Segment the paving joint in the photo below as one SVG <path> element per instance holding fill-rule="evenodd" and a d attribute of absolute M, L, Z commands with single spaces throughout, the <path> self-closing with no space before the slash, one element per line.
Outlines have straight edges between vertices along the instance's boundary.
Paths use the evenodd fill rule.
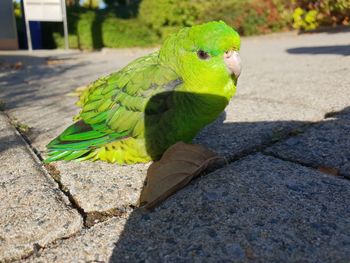
<path fill-rule="evenodd" d="M 11 126 L 14 127 L 16 132 L 18 136 L 22 139 L 29 151 L 36 160 L 40 165 L 43 171 L 46 175 L 54 180 L 57 184 L 60 190 L 68 199 L 72 208 L 78 211 L 78 213 L 82 216 L 85 227 L 86 214 L 83 209 L 79 206 L 69 191 L 64 190 L 64 188 L 62 184 L 58 179 L 57 177 L 50 173 L 50 172 L 45 164 L 43 164 L 43 158 L 39 152 L 32 144 L 30 140 L 18 127 L 14 126 L 11 120 L 11 117 L 4 111 L 2 111 L 6 117 Z"/>
<path fill-rule="evenodd" d="M 21 141 L 23 146 L 27 151 L 27 152 L 34 162 L 35 168 L 39 170 L 51 181 L 55 181 L 57 183 L 48 172 L 42 164 L 43 159 L 39 152 L 33 147 L 29 138 L 22 132 L 20 128 L 15 125 L 14 120 L 6 111 L 2 110 L 1 109 L 0 113 L 4 118 L 10 127 L 14 128 L 13 131 L 16 137 Z M 17 257 L 13 257 L 12 259 L 5 260 L 5 262 L 16 262 L 28 259 L 29 258 L 38 253 L 38 251 L 51 244 L 59 240 L 69 239 L 69 238 L 73 237 L 79 233 L 81 229 L 72 234 L 68 236 L 59 237 L 49 242 L 43 246 L 36 242 L 30 243 L 34 250 L 27 252 L 23 253 Z M 65 205 L 68 207 L 74 208 L 68 200 L 64 196 L 69 197 L 65 195 L 63 196 Z"/>
<path fill-rule="evenodd" d="M 323 169 L 317 169 L 321 167 L 319 166 L 313 165 L 310 163 L 306 163 L 282 157 L 278 155 L 271 152 L 261 152 L 261 154 L 279 159 L 283 161 L 284 161 L 297 164 L 307 168 L 315 170 L 319 172 L 321 172 L 327 175 L 332 176 L 334 177 L 335 175 L 321 170 Z M 344 176 L 340 174 L 339 173 L 336 177 L 341 179 L 350 180 Z M 332 168 L 334 167 L 330 167 L 328 168 Z"/>
<path fill-rule="evenodd" d="M 48 173 L 53 180 L 57 183 L 60 190 L 68 199 L 71 205 L 71 207 L 78 211 L 78 212 L 81 216 L 83 218 L 83 222 L 85 228 L 86 227 L 86 223 L 87 213 L 81 208 L 72 195 L 69 190 L 65 189 L 65 188 L 61 182 L 60 179 L 59 172 L 55 167 L 54 165 L 46 164 L 42 164 L 43 169 Z M 43 158 L 41 158 L 41 161 L 43 161 Z"/>
<path fill-rule="evenodd" d="M 71 207 L 78 211 L 83 219 L 84 228 L 90 228 L 93 226 L 115 217 L 121 217 L 130 210 L 131 212 L 137 208 L 132 206 L 130 203 L 129 206 L 124 209 L 113 208 L 106 211 L 101 211 L 85 212 L 83 208 L 79 205 L 70 192 L 62 183 L 60 179 L 60 171 L 52 164 L 43 164 L 44 159 L 37 149 L 33 147 L 30 140 L 18 127 L 14 126 L 17 132 L 40 162 L 43 169 L 47 175 L 51 177 L 57 184 L 60 190 L 68 199 L 71 205 Z M 207 175 L 217 170 L 225 167 L 232 163 L 251 155 L 255 154 L 259 152 L 263 153 L 266 148 L 270 147 L 276 143 L 287 139 L 294 136 L 295 130 L 303 129 L 303 133 L 307 129 L 313 124 L 319 123 L 317 122 L 299 126 L 294 129 L 287 131 L 276 140 L 272 138 L 264 143 L 260 145 L 250 148 L 240 152 L 233 155 L 224 156 L 225 162 L 218 163 L 210 168 L 210 170 L 205 172 L 203 175 Z M 11 118 L 7 115 L 6 115 L 10 122 Z"/>
<path fill-rule="evenodd" d="M 266 152 L 265 150 L 270 147 L 280 142 L 299 135 L 305 133 L 309 129 L 327 119 L 336 117 L 342 111 L 331 111 L 324 114 L 324 118 L 320 121 L 312 122 L 300 126 L 287 132 L 283 135 L 277 140 L 270 140 L 270 142 L 263 143 L 260 145 L 243 151 L 234 155 L 225 157 L 226 163 L 216 169 L 209 172 L 211 172 L 224 167 L 230 164 L 248 156 L 253 154 L 260 153 L 264 155 L 269 156 L 288 162 L 297 164 L 323 173 L 329 176 L 336 176 L 321 169 L 317 169 L 321 167 L 311 164 L 313 163 L 299 162 L 301 161 L 292 160 L 288 158 L 284 158 L 278 155 L 271 152 Z M 342 179 L 348 180 L 350 179 L 340 174 L 335 175 Z M 332 166 L 328 168 L 333 168 Z"/>
<path fill-rule="evenodd" d="M 230 155 L 226 157 L 227 163 L 227 165 L 234 162 L 253 154 L 260 153 L 264 153 L 264 150 L 269 147 L 273 146 L 275 144 L 293 137 L 303 133 L 314 125 L 318 123 L 319 122 L 315 122 L 311 123 L 300 125 L 300 126 L 285 132 L 276 140 L 273 138 L 269 138 L 271 139 L 266 141 L 266 142 L 259 145 L 240 152 L 236 154 Z"/>
<path fill-rule="evenodd" d="M 36 148 L 32 146 L 30 139 L 17 127 L 12 124 L 10 116 L 4 112 L 12 126 L 15 128 L 17 132 L 24 141 L 31 151 L 37 158 L 40 162 L 43 169 L 57 184 L 60 190 L 68 199 L 71 205 L 71 207 L 78 211 L 83 219 L 84 228 L 89 228 L 95 225 L 115 217 L 121 217 L 128 211 L 132 211 L 136 209 L 131 204 L 123 209 L 113 208 L 107 211 L 103 211 L 85 212 L 83 208 L 76 201 L 68 189 L 66 189 L 60 180 L 59 170 L 56 169 L 54 165 L 48 164 L 43 164 L 43 157 Z M 230 164 L 253 154 L 260 153 L 285 161 L 295 163 L 305 167 L 317 170 L 317 167 L 311 164 L 291 160 L 287 158 L 283 158 L 272 153 L 265 152 L 266 149 L 282 141 L 303 133 L 316 124 L 321 123 L 319 121 L 301 125 L 291 130 L 284 132 L 276 141 L 272 138 L 261 144 L 232 155 L 225 156 L 225 162 L 222 162 L 210 168 L 211 169 L 202 175 L 207 175 Z M 336 116 L 338 112 L 332 112 L 334 111 L 326 113 L 325 112 L 324 119 L 330 118 Z"/>
<path fill-rule="evenodd" d="M 294 160 L 287 158 L 285 158 L 279 155 L 272 152 L 266 152 L 265 149 L 274 145 L 282 141 L 304 133 L 305 131 L 314 126 L 321 123 L 321 122 L 326 120 L 328 119 L 335 118 L 344 110 L 339 110 L 335 111 L 330 111 L 325 113 L 323 119 L 319 121 L 312 123 L 307 124 L 308 127 L 301 132 L 297 134 L 293 135 L 277 141 L 269 146 L 264 148 L 261 152 L 262 154 L 276 158 L 286 162 L 295 163 L 302 166 L 321 172 L 329 176 L 337 176 L 337 178 L 346 179 L 344 180 L 349 180 L 350 178 L 338 173 L 336 175 L 328 171 L 328 169 L 324 170 L 325 169 L 319 169 L 323 167 L 319 165 L 315 165 L 309 162 L 305 162 Z M 335 169 L 337 168 L 331 167 L 326 167 L 325 165 L 325 168 Z"/>
<path fill-rule="evenodd" d="M 13 125 L 12 118 L 4 111 L 3 111 L 9 122 L 15 129 L 18 136 L 22 138 L 29 150 L 35 158 L 40 165 L 45 174 L 54 180 L 57 184 L 60 191 L 69 199 L 70 205 L 73 209 L 77 210 L 83 219 L 84 228 L 89 228 L 99 223 L 101 223 L 111 218 L 118 217 L 122 216 L 130 210 L 134 210 L 133 205 L 131 204 L 123 209 L 113 208 L 106 211 L 101 211 L 85 212 L 84 210 L 78 203 L 70 192 L 62 183 L 60 179 L 60 171 L 52 164 L 43 164 L 44 159 L 40 153 L 32 144 L 30 140 L 25 133 L 22 132 L 17 126 Z"/>

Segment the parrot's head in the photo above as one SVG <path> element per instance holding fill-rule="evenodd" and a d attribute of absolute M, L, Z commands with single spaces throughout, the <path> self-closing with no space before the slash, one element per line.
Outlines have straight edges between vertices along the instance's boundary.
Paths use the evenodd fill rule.
<path fill-rule="evenodd" d="M 238 33 L 228 25 L 221 21 L 217 22 L 215 21 L 182 29 L 178 33 L 171 36 L 165 41 L 160 51 L 160 56 L 163 61 L 173 68 L 184 81 L 183 89 L 188 92 L 213 94 L 223 96 L 229 99 L 233 96 L 236 88 L 237 80 L 241 72 L 241 63 L 239 54 L 240 44 L 240 38 Z"/>

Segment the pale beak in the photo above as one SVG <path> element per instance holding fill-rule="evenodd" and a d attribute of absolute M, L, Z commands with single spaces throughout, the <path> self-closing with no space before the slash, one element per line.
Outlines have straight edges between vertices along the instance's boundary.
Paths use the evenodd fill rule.
<path fill-rule="evenodd" d="M 231 75 L 233 74 L 238 78 L 241 73 L 242 68 L 241 65 L 241 61 L 239 53 L 236 51 L 228 51 L 224 53 L 224 61 L 227 67 L 227 68 Z"/>

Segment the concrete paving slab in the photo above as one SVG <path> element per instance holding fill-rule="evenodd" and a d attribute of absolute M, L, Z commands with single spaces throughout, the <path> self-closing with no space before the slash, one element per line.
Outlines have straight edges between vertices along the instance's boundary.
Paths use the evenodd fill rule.
<path fill-rule="evenodd" d="M 349 33 L 339 33 L 334 35 L 324 34 L 305 35 L 301 36 L 280 34 L 272 37 L 246 38 L 242 41 L 242 56 L 244 68 L 239 84 L 237 96 L 228 107 L 225 122 L 223 117 L 200 134 L 195 142 L 201 143 L 233 159 L 252 150 L 269 144 L 280 139 L 291 131 L 311 122 L 320 120 L 322 116 L 330 111 L 336 111 L 349 105 L 349 79 L 346 73 L 349 69 L 348 50 L 348 41 Z M 0 94 L 7 104 L 6 112 L 31 128 L 28 135 L 33 147 L 45 156 L 45 145 L 71 123 L 71 118 L 79 110 L 74 106 L 75 98 L 65 96 L 77 87 L 87 84 L 98 77 L 117 70 L 135 58 L 150 52 L 151 50 L 126 50 L 86 53 L 72 52 L 66 53 L 37 52 L 31 53 L 0 53 L 1 59 L 9 59 L 12 64 L 23 59 L 23 67 L 18 70 L 4 71 L 0 73 Z M 130 206 L 136 203 L 147 167 L 142 165 L 123 167 L 98 162 L 94 163 L 58 163 L 56 166 L 60 173 L 57 179 L 80 207 L 87 213 L 86 224 L 91 225 L 112 215 L 127 214 Z M 311 43 L 321 43 L 329 48 L 318 47 Z"/>
<path fill-rule="evenodd" d="M 350 58 L 350 47 L 349 43 L 350 35 L 350 31 L 345 32 L 308 34 L 298 36 L 290 34 L 280 34 L 270 37 L 263 37 L 243 38 L 241 46 L 242 47 L 241 54 L 244 67 L 239 82 L 240 88 L 237 94 L 243 94 L 252 98 L 265 98 L 269 99 L 273 98 L 285 103 L 291 103 L 328 112 L 336 110 L 340 110 L 349 105 L 350 89 L 348 88 L 350 84 Z"/>
<path fill-rule="evenodd" d="M 89 261 L 108 262 L 346 262 L 350 256 L 350 212 L 349 208 L 350 181 L 330 176 L 294 163 L 287 162 L 271 157 L 257 154 L 233 163 L 225 168 L 200 178 L 173 196 L 152 212 L 136 210 L 127 217 L 112 219 L 82 232 L 79 236 L 61 241 L 41 251 L 39 257 L 31 257 L 31 262 L 85 262 Z"/>
<path fill-rule="evenodd" d="M 8 118 L 2 113 L 0 113 L 0 162 L 1 166 L 0 177 L 0 226 L 0 261 L 4 262 L 22 258 L 31 254 L 36 248 L 45 246 L 56 239 L 68 237 L 79 231 L 82 226 L 82 219 L 78 212 L 70 207 L 70 203 L 50 177 L 44 173 L 40 164 L 30 152 L 25 143 L 16 133 L 14 128 L 8 122 Z"/>
<path fill-rule="evenodd" d="M 86 224 L 90 226 L 113 215 L 119 215 L 129 209 L 131 205 L 136 205 L 146 174 L 149 164 L 142 164 L 127 166 L 121 166 L 100 162 L 88 162 L 79 163 L 75 162 L 58 162 L 54 165 L 56 170 L 60 171 L 60 176 L 56 178 L 62 185 L 65 190 L 69 192 L 79 206 L 86 214 Z M 74 106 L 75 98 L 68 97 L 63 103 L 52 104 L 48 106 L 32 106 L 29 112 L 26 107 L 16 108 L 16 113 L 21 115 L 21 119 L 25 119 L 25 124 L 31 127 L 27 135 L 32 142 L 32 145 L 44 156 L 46 156 L 46 145 L 68 126 L 72 123 L 72 116 L 78 112 L 78 109 Z"/>
<path fill-rule="evenodd" d="M 231 102 L 226 111 L 226 117 L 222 116 L 217 122 L 204 130 L 194 142 L 203 144 L 229 158 L 238 156 L 262 145 L 268 144 L 286 134 L 292 130 L 311 121 L 315 121 L 323 118 L 323 113 L 312 109 L 302 110 L 298 107 L 286 104 L 282 105 L 279 101 L 257 100 L 250 100 L 246 98 L 236 98 Z M 59 181 L 72 196 L 78 204 L 87 214 L 87 225 L 91 225 L 98 221 L 105 220 L 108 216 L 122 213 L 131 205 L 135 205 L 142 187 L 148 165 L 141 165 L 122 167 L 99 162 L 69 163 L 60 162 L 56 166 L 60 173 Z M 18 107 L 13 112 L 26 122 L 28 126 L 33 127 L 28 135 L 34 147 L 45 156 L 45 146 L 51 139 L 55 137 L 66 127 L 72 123 L 71 117 L 79 111 L 74 105 L 76 98 L 61 96 L 59 98 L 47 100 L 45 105 L 32 105 L 28 111 L 28 106 Z"/>
<path fill-rule="evenodd" d="M 249 151 L 260 145 L 269 143 L 280 136 L 287 133 L 291 130 L 312 120 L 319 120 L 324 114 L 311 109 L 302 111 L 292 105 L 285 105 L 281 107 L 279 102 L 272 103 L 268 101 L 255 101 L 244 99 L 238 99 L 232 101 L 226 111 L 226 120 L 219 119 L 216 123 L 204 131 L 195 142 L 203 144 L 228 157 L 236 156 Z M 99 162 L 70 163 L 60 162 L 55 165 L 61 174 L 59 179 L 62 184 L 70 193 L 79 205 L 87 214 L 87 224 L 91 225 L 98 221 L 105 220 L 108 216 L 122 213 L 131 205 L 135 205 L 138 199 L 149 164 L 123 167 Z M 35 123 L 33 131 L 29 136 L 32 140 L 34 146 L 44 154 L 46 144 L 53 138 L 58 135 L 60 131 L 71 123 L 71 116 L 78 111 L 73 105 L 75 98 L 67 98 L 60 106 L 48 107 L 48 111 L 44 111 L 41 106 L 33 107 L 31 112 L 26 112 L 24 107 L 20 115 L 25 118 L 29 126 Z"/>
<path fill-rule="evenodd" d="M 349 107 L 342 112 L 332 118 L 327 119 L 309 129 L 304 133 L 298 136 L 289 138 L 288 140 L 281 142 L 267 149 L 266 152 L 287 160 L 295 161 L 301 163 L 315 167 L 321 167 L 335 168 L 340 175 L 350 178 L 350 118 Z"/>
<path fill-rule="evenodd" d="M 294 130 L 298 128 L 323 119 L 324 112 L 308 108 L 304 108 L 294 104 L 284 103 L 270 99 L 251 99 L 241 95 L 233 98 L 222 116 L 214 123 L 203 130 L 197 137 L 195 142 L 204 145 L 208 147 L 229 159 L 233 159 L 242 155 L 253 151 L 258 148 L 261 148 L 274 142 L 282 138 Z"/>
<path fill-rule="evenodd" d="M 59 180 L 62 185 L 72 196 L 79 207 L 83 209 L 86 214 L 86 225 L 91 226 L 99 222 L 103 221 L 112 216 L 119 216 L 131 210 L 132 207 L 137 205 L 143 184 L 145 180 L 149 164 L 140 164 L 124 166 L 102 162 L 86 162 L 82 163 L 72 162 L 59 162 L 55 165 L 60 172 Z"/>
<path fill-rule="evenodd" d="M 130 214 L 129 212 L 121 217 L 109 219 L 108 221 L 96 225 L 88 229 L 81 230 L 81 234 L 69 240 L 61 240 L 56 242 L 56 243 L 42 251 L 38 251 L 37 255 L 29 258 L 27 262 L 38 263 L 55 262 L 59 263 L 74 262 L 108 262 L 113 253 L 114 248 L 119 236 L 123 233 L 123 229 L 127 222 L 127 219 Z"/>
<path fill-rule="evenodd" d="M 204 130 L 194 142 L 203 144 L 225 156 L 233 159 L 279 139 L 293 130 L 310 122 L 321 120 L 326 111 L 308 105 L 308 101 L 284 101 L 282 91 L 290 90 L 292 86 L 283 82 L 287 75 L 287 81 L 291 82 L 290 69 L 284 65 L 285 51 L 291 46 L 303 45 L 311 36 L 302 37 L 288 36 L 287 39 L 253 38 L 243 39 L 242 54 L 245 68 L 239 82 L 237 97 L 233 99 L 226 111 L 225 122 L 222 117 L 214 124 Z M 23 68 L 0 77 L 1 91 L 7 103 L 8 113 L 31 128 L 28 136 L 32 144 L 45 157 L 45 145 L 71 123 L 71 118 L 79 111 L 74 105 L 76 98 L 65 96 L 77 87 L 86 84 L 100 76 L 119 69 L 133 59 L 153 50 L 121 50 L 90 53 L 60 53 L 52 55 L 46 52 L 33 53 L 33 56 L 27 53 L 4 56 L 12 63 L 18 60 L 23 60 Z M 87 214 L 87 223 L 91 224 L 96 220 L 104 220 L 107 215 L 117 214 L 136 202 L 137 198 L 136 189 L 140 191 L 147 166 L 132 166 L 128 168 L 100 163 L 87 163 L 80 164 L 72 163 L 58 163 L 57 168 L 60 172 L 60 182 L 65 189 L 70 192 L 75 200 Z M 130 185 L 129 173 L 138 178 L 133 181 L 132 186 L 125 189 L 112 187 L 112 185 Z M 265 71 L 277 68 L 282 74 L 269 76 Z M 281 94 L 273 94 L 265 91 L 271 87 L 281 92 Z M 301 60 L 302 67 L 307 67 L 308 61 Z M 310 64 L 310 72 L 318 65 Z M 30 60 L 34 60 L 35 64 L 30 64 Z M 122 194 L 127 197 L 121 199 Z M 270 76 L 274 81 L 269 81 Z M 256 49 L 256 46 L 264 50 Z"/>
<path fill-rule="evenodd" d="M 6 76 L 0 77 L 0 89 L 6 103 L 7 112 L 21 123 L 31 127 L 26 135 L 30 140 L 34 148 L 45 157 L 46 153 L 46 145 L 72 123 L 72 118 L 80 110 L 74 105 L 78 98 L 66 96 L 80 86 L 85 85 L 101 76 L 117 70 L 133 59 L 151 51 L 143 49 L 132 50 L 106 51 L 102 53 L 91 53 L 87 54 L 79 53 L 54 55 L 48 58 L 48 53 L 39 53 L 35 64 L 30 66 L 30 60 L 25 53 L 17 58 L 22 60 L 24 65 L 22 70 L 11 72 Z M 112 215 L 119 215 L 137 203 L 140 189 L 142 187 L 148 164 L 124 167 L 98 162 L 94 163 L 86 162 L 84 163 L 57 163 L 56 168 L 60 171 L 59 181 L 64 189 L 73 197 L 75 201 L 86 214 L 86 222 L 88 226 L 103 220 Z M 47 60 L 56 61 L 57 65 L 47 65 Z M 15 61 L 14 57 L 8 56 L 9 63 Z M 110 55 L 115 56 L 112 60 Z"/>

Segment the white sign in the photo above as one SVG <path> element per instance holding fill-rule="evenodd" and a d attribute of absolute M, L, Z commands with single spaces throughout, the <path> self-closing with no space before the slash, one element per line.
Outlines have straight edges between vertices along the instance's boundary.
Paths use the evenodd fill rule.
<path fill-rule="evenodd" d="M 27 20 L 32 21 L 63 21 L 63 8 L 62 1 L 60 0 L 24 0 L 24 8 Z"/>
<path fill-rule="evenodd" d="M 44 21 L 59 22 L 63 22 L 64 31 L 65 39 L 65 46 L 68 50 L 68 29 L 67 24 L 66 11 L 65 0 L 24 0 L 24 7 L 26 30 L 27 34 L 28 46 L 28 50 L 32 50 L 31 36 L 30 31 L 29 25 L 29 21 Z"/>

